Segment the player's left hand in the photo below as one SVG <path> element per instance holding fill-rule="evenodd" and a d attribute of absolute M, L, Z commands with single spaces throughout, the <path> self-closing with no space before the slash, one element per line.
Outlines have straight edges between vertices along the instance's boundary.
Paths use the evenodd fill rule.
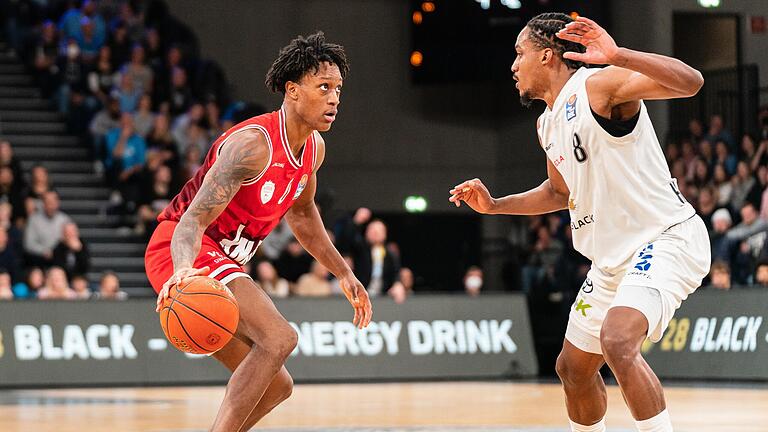
<path fill-rule="evenodd" d="M 354 309 L 354 313 L 353 324 L 360 329 L 366 328 L 369 324 L 372 318 L 372 306 L 367 292 L 362 284 L 354 275 L 350 274 L 351 275 L 339 278 L 340 286 L 348 300 Z"/>
<path fill-rule="evenodd" d="M 579 16 L 576 20 L 568 24 L 555 35 L 561 39 L 581 44 L 586 47 L 586 53 L 570 52 L 563 53 L 563 58 L 590 64 L 614 64 L 614 61 L 619 51 L 619 48 L 611 36 L 601 27 L 596 23 L 588 18 Z"/>

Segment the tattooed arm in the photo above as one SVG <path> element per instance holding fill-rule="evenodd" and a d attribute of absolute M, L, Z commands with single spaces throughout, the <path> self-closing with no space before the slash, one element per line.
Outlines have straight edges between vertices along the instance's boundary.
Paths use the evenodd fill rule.
<path fill-rule="evenodd" d="M 243 180 L 257 176 L 264 170 L 269 159 L 270 149 L 265 137 L 260 131 L 251 129 L 235 133 L 228 139 L 217 159 L 206 174 L 199 190 L 175 228 L 170 247 L 174 268 L 174 274 L 164 285 L 158 297 L 158 307 L 168 295 L 169 289 L 188 277 L 208 274 L 209 268 L 194 269 L 194 262 L 200 250 L 202 237 L 206 229 L 220 214 L 238 191 Z"/>

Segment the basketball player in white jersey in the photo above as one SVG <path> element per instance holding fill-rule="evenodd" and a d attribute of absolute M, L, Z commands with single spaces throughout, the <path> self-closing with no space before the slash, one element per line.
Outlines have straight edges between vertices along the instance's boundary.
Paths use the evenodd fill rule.
<path fill-rule="evenodd" d="M 660 382 L 641 355 L 641 346 L 647 337 L 658 342 L 677 307 L 698 287 L 710 266 L 710 247 L 705 225 L 682 195 L 668 169 L 643 100 L 689 97 L 696 94 L 704 83 L 700 72 L 673 58 L 618 47 L 609 34 L 595 22 L 579 16 L 575 21 L 565 14 L 549 13 L 534 17 L 519 34 L 515 47 L 517 56 L 511 68 L 524 105 L 537 98 L 548 105 L 536 124 L 540 143 L 547 156 L 548 179 L 532 190 L 495 199 L 479 179 L 463 182 L 450 191 L 450 201 L 459 206 L 462 201 L 480 213 L 520 215 L 542 214 L 569 208 L 574 247 L 593 263 L 572 307 L 563 347 L 555 365 L 564 387 L 572 431 L 583 432 L 605 431 L 606 391 L 599 370 L 605 361 L 612 369 L 639 431 L 669 432 L 673 430 Z M 584 68 L 584 64 L 609 65 L 602 68 Z"/>

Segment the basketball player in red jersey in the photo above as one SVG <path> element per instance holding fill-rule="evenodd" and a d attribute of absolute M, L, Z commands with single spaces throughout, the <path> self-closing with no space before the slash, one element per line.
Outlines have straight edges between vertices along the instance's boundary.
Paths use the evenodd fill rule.
<path fill-rule="evenodd" d="M 305 38 L 299 37 L 282 49 L 267 74 L 266 85 L 273 91 L 285 94 L 280 110 L 249 119 L 231 128 L 214 142 L 202 166 L 158 218 L 160 222 L 147 247 L 145 262 L 150 283 L 158 293 L 158 307 L 169 294 L 169 289 L 192 276 L 207 275 L 226 284 L 239 302 L 240 320 L 235 338 L 213 356 L 233 372 L 211 432 L 246 431 L 291 394 L 292 380 L 283 364 L 297 344 L 297 335 L 266 294 L 241 268 L 254 254 L 259 245 L 284 215 L 295 235 L 308 252 L 335 275 L 354 309 L 354 323 L 362 329 L 371 321 L 372 307 L 366 291 L 330 241 L 314 202 L 317 171 L 325 157 L 325 144 L 318 132 L 329 130 L 338 112 L 342 82 L 348 71 L 347 59 L 341 46 L 326 42 L 321 32 Z"/>

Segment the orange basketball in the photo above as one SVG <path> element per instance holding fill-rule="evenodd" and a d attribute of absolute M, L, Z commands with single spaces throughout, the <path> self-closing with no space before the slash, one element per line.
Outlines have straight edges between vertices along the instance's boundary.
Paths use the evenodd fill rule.
<path fill-rule="evenodd" d="M 217 351 L 226 345 L 235 333 L 239 319 L 239 310 L 238 305 L 231 291 L 223 284 L 217 280 L 202 276 L 196 276 L 177 286 L 171 290 L 169 298 L 165 300 L 160 311 L 160 321 L 164 334 L 175 347 L 184 352 L 196 354 L 209 354 Z"/>

